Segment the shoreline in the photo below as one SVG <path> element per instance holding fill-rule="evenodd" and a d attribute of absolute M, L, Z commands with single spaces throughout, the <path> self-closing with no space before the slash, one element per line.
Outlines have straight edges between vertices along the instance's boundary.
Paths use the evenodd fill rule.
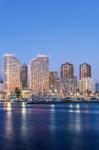
<path fill-rule="evenodd" d="M 26 105 L 30 105 L 39 104 L 45 105 L 43 104 L 74 104 L 87 103 L 91 104 L 92 103 L 99 103 L 99 101 L 92 101 L 88 102 L 90 101 L 84 101 L 86 102 L 82 101 L 81 102 L 79 101 L 80 102 L 76 101 L 75 102 L 73 101 L 71 102 L 27 102 Z"/>

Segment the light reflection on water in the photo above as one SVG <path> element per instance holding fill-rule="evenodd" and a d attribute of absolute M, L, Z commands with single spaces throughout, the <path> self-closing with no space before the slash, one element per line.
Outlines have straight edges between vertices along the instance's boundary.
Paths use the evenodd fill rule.
<path fill-rule="evenodd" d="M 71 103 L 69 112 L 72 113 L 80 113 L 81 112 L 80 109 L 80 105 L 79 104 L 75 105 L 72 105 Z"/>
<path fill-rule="evenodd" d="M 23 117 L 25 116 L 27 108 L 26 110 L 26 104 L 24 103 L 22 103 L 22 110 L 21 108 Z"/>
<path fill-rule="evenodd" d="M 81 132 L 82 128 L 82 126 L 81 119 L 82 119 L 80 115 L 81 114 L 77 114 L 75 118 L 75 129 L 77 132 Z"/>
<path fill-rule="evenodd" d="M 92 147 L 94 150 L 98 150 L 99 144 L 98 140 L 99 138 L 99 106 L 96 104 L 77 104 L 55 105 L 32 105 L 28 106 L 24 103 L 22 103 L 22 105 L 7 103 L 3 105 L 0 104 L 0 109 L 1 113 L 0 118 L 0 122 L 1 126 L 0 131 L 0 144 L 2 148 L 2 146 L 6 149 L 8 145 L 10 149 L 14 149 L 16 146 L 18 150 L 19 148 L 24 149 L 36 150 L 40 149 L 55 150 L 55 149 L 60 150 L 60 149 L 64 150 L 66 149 L 77 150 L 77 146 L 80 150 L 90 150 Z"/>
<path fill-rule="evenodd" d="M 74 130 L 77 132 L 81 132 L 82 128 L 82 125 L 81 120 L 82 122 L 81 118 L 82 120 L 81 114 L 80 105 L 78 104 L 72 105 L 74 104 L 70 104 L 70 108 L 69 111 L 70 115 L 69 120 L 70 121 L 69 124 L 69 128 L 71 131 Z M 75 118 L 75 119 L 74 120 L 74 118 Z M 72 121 L 73 121 L 73 122 L 72 123 Z"/>
<path fill-rule="evenodd" d="M 24 103 L 22 103 L 21 108 L 22 119 L 21 126 L 21 134 L 23 137 L 24 140 L 25 136 L 27 134 L 26 130 L 27 132 L 27 123 L 26 119 L 27 121 L 26 115 L 27 111 L 26 104 Z"/>
<path fill-rule="evenodd" d="M 10 102 L 6 102 L 5 104 L 4 102 L 4 110 L 11 112 L 12 106 L 11 108 L 11 103 Z"/>
<path fill-rule="evenodd" d="M 55 130 L 55 105 L 53 104 L 51 105 L 50 116 L 50 123 L 51 121 L 50 128 L 51 130 Z"/>
<path fill-rule="evenodd" d="M 7 102 L 9 103 L 4 103 L 4 109 L 6 112 L 6 116 L 5 125 L 5 129 L 6 137 L 7 139 L 11 139 L 13 134 L 13 130 L 12 127 L 13 129 L 12 124 L 12 110 L 11 103 Z"/>

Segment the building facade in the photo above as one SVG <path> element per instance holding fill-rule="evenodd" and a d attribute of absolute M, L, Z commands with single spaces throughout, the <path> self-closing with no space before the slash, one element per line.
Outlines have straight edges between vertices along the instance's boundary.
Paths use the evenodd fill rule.
<path fill-rule="evenodd" d="M 5 54 L 4 57 L 4 90 L 5 92 L 10 94 L 10 93 L 14 91 L 16 87 L 20 87 L 20 62 L 16 57 L 14 54 Z"/>
<path fill-rule="evenodd" d="M 79 72 L 80 76 L 79 74 L 80 78 L 81 79 L 90 77 L 91 79 L 91 65 L 90 65 L 86 63 L 82 64 L 81 63 L 79 71 L 80 73 Z"/>
<path fill-rule="evenodd" d="M 74 65 L 70 63 L 64 63 L 66 64 L 62 64 L 60 73 L 61 83 L 61 94 L 63 97 L 73 95 L 76 93 L 77 87 L 77 79 L 78 78 L 74 77 Z"/>
<path fill-rule="evenodd" d="M 58 72 L 49 72 L 49 94 L 52 95 L 57 95 L 58 91 Z"/>
<path fill-rule="evenodd" d="M 79 92 L 83 95 L 85 95 L 87 93 L 95 93 L 96 91 L 96 81 L 94 79 L 87 77 L 89 78 L 84 78 L 78 81 L 78 86 Z"/>
<path fill-rule="evenodd" d="M 24 63 L 21 67 L 20 74 L 21 85 L 21 89 L 27 89 L 28 85 L 28 66 L 25 64 Z"/>
<path fill-rule="evenodd" d="M 63 83 L 67 81 L 69 79 L 73 78 L 74 76 L 74 65 L 70 63 L 66 63 L 61 65 L 61 69 L 60 74 L 61 80 Z"/>
<path fill-rule="evenodd" d="M 99 83 L 96 83 L 96 92 L 99 93 Z"/>
<path fill-rule="evenodd" d="M 42 96 L 47 94 L 49 89 L 49 60 L 48 56 L 44 55 L 38 55 L 38 56 L 30 61 L 29 66 L 29 86 L 32 91 L 33 94 L 36 95 L 42 95 Z"/>
<path fill-rule="evenodd" d="M 68 94 L 68 95 L 72 96 L 76 96 L 77 92 L 77 77 L 75 75 L 73 78 L 69 79 L 68 84 L 68 88 L 67 86 L 68 90 L 67 88 Z"/>
<path fill-rule="evenodd" d="M 0 82 L 0 92 L 4 92 L 4 85 L 2 79 Z"/>

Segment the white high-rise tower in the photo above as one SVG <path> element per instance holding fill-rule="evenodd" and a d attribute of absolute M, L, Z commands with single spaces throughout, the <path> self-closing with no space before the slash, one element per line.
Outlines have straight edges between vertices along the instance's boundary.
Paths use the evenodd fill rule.
<path fill-rule="evenodd" d="M 14 91 L 16 87 L 20 87 L 20 62 L 16 57 L 14 54 L 6 54 L 2 57 L 4 57 L 4 71 L 3 69 L 4 73 L 4 89 L 6 93 L 10 93 L 13 92 L 13 89 Z"/>
<path fill-rule="evenodd" d="M 29 86 L 31 89 L 34 95 L 40 95 L 38 94 L 42 95 L 46 93 L 47 94 L 49 86 L 49 60 L 48 56 L 44 55 L 38 55 L 38 56 L 30 61 L 29 66 Z"/>

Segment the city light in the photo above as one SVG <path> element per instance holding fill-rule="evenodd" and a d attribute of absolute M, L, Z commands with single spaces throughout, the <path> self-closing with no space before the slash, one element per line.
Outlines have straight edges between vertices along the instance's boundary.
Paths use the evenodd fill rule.
<path fill-rule="evenodd" d="M 21 98 L 25 100 L 33 96 L 37 96 L 42 98 L 46 97 L 48 100 L 48 97 L 53 99 L 58 98 L 66 98 L 71 97 L 71 99 L 75 98 L 85 98 L 93 96 L 97 96 L 96 89 L 96 83 L 95 79 L 92 78 L 92 72 L 91 65 L 84 63 L 79 66 L 79 78 L 76 77 L 74 73 L 75 69 L 74 65 L 71 63 L 67 62 L 61 65 L 60 70 L 60 75 L 59 75 L 58 71 L 50 71 L 49 68 L 49 57 L 45 55 L 39 55 L 31 60 L 30 62 L 29 60 L 29 64 L 22 64 L 20 63 L 22 62 L 17 59 L 15 54 L 4 54 L 3 58 L 4 58 L 3 78 L 3 82 L 0 83 L 1 91 L 1 97 L 4 96 L 7 101 L 11 96 L 11 99 Z"/>

